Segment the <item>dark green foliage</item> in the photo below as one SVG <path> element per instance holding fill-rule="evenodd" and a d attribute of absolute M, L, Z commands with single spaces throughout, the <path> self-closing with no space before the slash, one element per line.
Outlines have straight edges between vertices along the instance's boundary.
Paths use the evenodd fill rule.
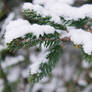
<path fill-rule="evenodd" d="M 4 60 L 6 56 L 15 56 L 15 53 L 10 52 L 8 49 L 4 49 L 0 51 L 0 60 Z"/>
<path fill-rule="evenodd" d="M 29 19 L 29 21 L 31 24 L 36 23 L 41 25 L 44 24 L 48 24 L 46 23 L 50 22 L 51 17 L 50 16 L 42 17 L 39 13 L 38 15 L 35 11 L 31 10 L 33 11 L 28 10 L 24 10 L 24 16 L 28 21 Z"/>
<path fill-rule="evenodd" d="M 84 52 L 82 48 L 81 50 L 82 58 L 84 59 L 90 63 L 92 62 L 92 55 L 89 55 Z"/>
<path fill-rule="evenodd" d="M 2 92 L 12 92 L 12 91 L 7 84 L 5 84 L 3 89 Z"/>
<path fill-rule="evenodd" d="M 62 17 L 60 17 L 61 19 L 62 24 L 55 23 L 54 21 L 51 21 L 51 17 L 49 16 L 43 17 L 39 14 L 36 13 L 38 12 L 36 12 L 32 10 L 33 11 L 28 10 L 24 10 L 24 16 L 31 24 L 36 23 L 42 25 L 44 24 L 45 26 L 47 24 L 52 26 L 57 29 L 63 30 L 67 30 L 67 26 L 73 26 L 77 28 L 81 28 L 84 29 L 85 28 L 85 24 L 86 26 L 88 22 L 88 18 L 81 19 L 74 21 L 76 20 L 66 20 Z"/>
<path fill-rule="evenodd" d="M 2 10 L 0 10 L 0 21 L 1 21 L 7 17 L 6 13 Z"/>
<path fill-rule="evenodd" d="M 40 40 L 35 37 L 37 36 L 35 36 L 31 33 L 29 33 L 25 35 L 24 38 L 20 38 L 14 39 L 10 44 L 9 42 L 8 47 L 9 51 L 14 52 L 18 50 L 18 49 L 31 47 L 36 46 L 39 42 Z"/>
<path fill-rule="evenodd" d="M 81 19 L 75 20 L 77 21 L 73 20 L 65 20 L 62 16 L 61 18 L 61 22 L 62 20 L 65 25 L 66 27 L 66 25 L 71 26 L 73 26 L 77 28 L 82 28 L 83 30 L 86 24 L 87 26 L 88 20 L 88 18 Z"/>
<path fill-rule="evenodd" d="M 46 25 L 50 25 L 57 29 L 67 30 L 66 29 L 66 27 L 62 24 L 55 23 L 54 21 L 51 21 L 51 17 L 50 16 L 42 17 L 39 13 L 38 15 L 35 11 L 31 10 L 33 11 L 28 10 L 24 10 L 24 16 L 31 24 L 36 23 L 41 25 L 45 24 L 44 25 L 48 24 Z"/>
<path fill-rule="evenodd" d="M 50 73 L 55 66 L 57 62 L 58 62 L 60 57 L 62 53 L 62 48 L 61 46 L 62 42 L 63 41 L 59 40 L 59 35 L 56 31 L 54 34 L 44 34 L 42 37 L 40 34 L 39 38 L 38 38 L 32 34 L 30 33 L 27 34 L 23 37 L 25 38 L 19 38 L 14 40 L 9 44 L 8 45 L 8 49 L 13 52 L 14 51 L 18 50 L 18 49 L 26 47 L 24 48 L 28 48 L 38 45 L 41 47 L 42 44 L 44 44 L 44 46 L 49 48 L 49 53 L 46 58 L 46 59 L 49 61 L 45 63 L 41 63 L 40 67 L 41 73 L 37 74 L 35 74 L 29 77 L 29 80 L 32 82 L 36 82 L 43 78 L 45 76 Z"/>
<path fill-rule="evenodd" d="M 40 46 L 43 42 L 46 47 L 53 45 L 51 44 L 56 45 L 58 45 L 56 44 L 61 42 L 59 39 L 59 35 L 56 31 L 54 34 L 44 34 L 44 36 L 40 36 L 39 38 L 35 38 L 37 37 L 35 36 L 31 33 L 26 34 L 24 37 L 25 38 L 20 38 L 14 39 L 10 44 L 9 42 L 8 47 L 9 51 L 14 52 L 18 50 L 18 49 L 25 48 L 33 47 L 34 46 L 39 45 Z"/>
<path fill-rule="evenodd" d="M 63 51 L 62 52 L 62 47 L 59 45 L 57 45 L 55 46 L 51 48 L 50 47 L 50 51 L 46 58 L 48 61 L 49 62 L 41 63 L 39 68 L 41 71 L 41 72 L 36 74 L 30 75 L 29 80 L 31 83 L 37 82 L 43 78 L 45 76 L 46 76 L 51 73 L 52 70 L 56 65 L 59 60 L 61 55 Z"/>
<path fill-rule="evenodd" d="M 78 28 L 83 28 L 84 30 L 84 26 L 88 23 L 88 18 L 83 18 L 85 19 L 80 19 L 77 21 L 72 21 L 72 25 L 71 23 L 70 26 L 74 26 Z"/>
<path fill-rule="evenodd" d="M 56 65 L 63 52 L 63 48 L 62 47 L 64 40 L 62 41 L 60 38 L 60 37 L 59 33 L 55 32 L 52 34 L 45 34 L 44 32 L 44 35 L 39 35 L 41 36 L 37 37 L 31 33 L 26 34 L 24 37 L 22 37 L 15 39 L 8 44 L 8 50 L 12 52 L 14 52 L 22 48 L 28 48 L 36 46 L 39 46 L 40 49 L 43 44 L 46 48 L 48 48 L 49 53 L 46 57 L 46 60 L 49 62 L 45 62 L 45 61 L 41 63 L 39 68 L 41 71 L 35 74 L 30 74 L 29 79 L 30 82 L 32 83 L 37 82 L 43 78 L 44 77 L 50 74 L 52 70 Z M 88 23 L 89 18 L 88 20 L 88 18 L 80 19 L 75 21 L 73 20 L 66 20 L 62 17 L 60 17 L 61 21 L 62 24 L 55 23 L 54 21 L 51 21 L 51 17 L 49 16 L 43 17 L 39 14 L 36 13 L 38 12 L 28 10 L 24 10 L 24 17 L 32 24 L 37 23 L 35 24 L 44 25 L 48 25 L 53 26 L 56 30 L 58 29 L 63 30 L 67 30 L 67 26 L 73 26 L 77 28 L 80 28 L 85 29 L 85 25 L 89 24 Z M 90 56 L 86 54 L 82 51 L 83 57 L 85 59 L 88 61 L 92 61 L 92 56 Z M 67 42 L 67 39 L 66 40 Z"/>
<path fill-rule="evenodd" d="M 14 39 L 9 45 L 8 43 L 8 48 L 10 52 L 14 52 L 19 49 L 23 46 L 22 42 L 22 38 L 21 41 L 18 37 L 18 39 Z"/>
<path fill-rule="evenodd" d="M 10 86 L 8 82 L 8 78 L 7 80 L 6 74 L 3 70 L 2 66 L 1 68 L 1 62 L 0 65 L 0 78 L 4 80 L 4 88 L 2 92 L 12 92 Z"/>

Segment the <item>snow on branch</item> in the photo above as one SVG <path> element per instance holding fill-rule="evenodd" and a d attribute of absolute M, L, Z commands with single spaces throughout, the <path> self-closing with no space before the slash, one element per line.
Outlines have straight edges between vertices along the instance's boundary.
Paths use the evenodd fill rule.
<path fill-rule="evenodd" d="M 92 53 L 92 33 L 86 31 L 81 29 L 70 28 L 69 31 L 70 38 L 73 43 L 78 45 L 82 45 L 84 52 L 88 54 L 89 55 L 91 55 Z"/>
<path fill-rule="evenodd" d="M 72 4 L 73 4 L 75 0 L 34 0 L 33 3 L 36 4 L 45 5 L 58 2 L 59 3 Z"/>
<path fill-rule="evenodd" d="M 40 51 L 39 55 L 35 55 L 34 53 L 30 56 L 32 63 L 33 61 L 32 66 L 31 64 L 29 68 L 30 70 L 31 75 L 32 74 L 36 74 L 41 72 L 41 70 L 39 68 L 41 63 L 45 63 L 49 61 L 46 59 L 47 54 L 48 54 L 46 50 L 48 49 L 44 48 L 43 48 L 41 52 Z"/>
<path fill-rule="evenodd" d="M 8 50 L 12 51 L 12 52 L 20 49 L 21 48 L 28 48 L 32 47 L 37 46 L 40 48 L 41 48 L 43 44 L 47 49 L 47 51 L 43 53 L 39 56 L 37 58 L 38 62 L 32 64 L 30 68 L 31 70 L 29 80 L 33 82 L 37 82 L 38 81 L 48 74 L 50 73 L 57 63 L 63 52 L 63 48 L 65 44 L 66 41 L 72 42 L 73 45 L 80 45 L 83 53 L 82 53 L 84 58 L 89 61 L 92 61 L 92 33 L 87 31 L 92 27 L 88 28 L 89 21 L 92 17 L 92 5 L 89 5 L 87 4 L 80 7 L 75 7 L 71 6 L 74 0 L 69 0 L 71 3 L 68 2 L 68 0 L 46 0 L 42 0 L 38 2 L 37 0 L 36 0 L 32 3 L 24 3 L 23 8 L 24 18 L 26 18 L 26 20 L 22 19 L 18 19 L 13 21 L 10 21 L 6 28 L 5 38 L 5 42 L 8 43 Z M 43 58 L 39 59 L 40 56 L 42 57 Z M 34 61 L 35 60 L 36 62 L 36 59 L 32 60 Z M 86 29 L 85 27 L 86 25 Z"/>
<path fill-rule="evenodd" d="M 61 16 L 68 20 L 74 19 L 72 20 L 84 19 L 85 17 L 92 18 L 92 5 L 87 4 L 80 7 L 74 7 L 67 4 L 65 4 L 61 2 L 62 3 L 58 2 L 54 2 L 56 3 L 50 3 L 49 5 L 49 3 L 43 7 L 43 6 L 36 4 L 28 3 L 24 3 L 23 8 L 23 10 L 33 10 L 37 12 L 37 13 L 42 15 L 43 16 L 51 16 L 52 17 L 52 21 L 53 20 L 57 23 L 61 23 L 60 19 L 60 15 Z"/>
<path fill-rule="evenodd" d="M 41 25 L 43 26 L 36 24 L 31 25 L 27 20 L 19 19 L 14 21 L 9 22 L 9 23 L 6 28 L 5 38 L 5 42 L 8 43 L 9 43 L 13 40 L 17 38 L 22 37 L 26 34 L 29 33 L 33 33 L 33 34 L 37 36 L 35 37 L 39 37 L 39 35 L 43 35 L 44 33 L 48 34 L 56 32 L 54 31 L 56 30 L 52 27 L 48 25 Z"/>

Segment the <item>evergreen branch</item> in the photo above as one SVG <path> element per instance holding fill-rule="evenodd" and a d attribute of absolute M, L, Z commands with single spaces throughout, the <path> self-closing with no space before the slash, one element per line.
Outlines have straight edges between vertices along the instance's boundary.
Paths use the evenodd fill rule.
<path fill-rule="evenodd" d="M 30 47 L 36 46 L 39 42 L 40 41 L 36 38 L 37 37 L 32 35 L 34 34 L 29 33 L 25 35 L 24 38 L 20 38 L 22 37 L 12 40 L 14 41 L 10 41 L 12 42 L 8 44 L 8 47 L 9 51 L 14 52 L 18 50 L 18 49 Z"/>
<path fill-rule="evenodd" d="M 76 48 L 80 48 L 82 59 L 85 60 L 90 63 L 92 62 L 92 54 L 90 55 L 86 54 L 83 49 L 81 45 L 74 45 L 74 44 L 72 45 Z"/>
<path fill-rule="evenodd" d="M 88 24 L 89 19 L 87 17 L 83 19 L 75 20 L 66 20 L 62 17 L 60 17 L 61 21 L 62 24 L 55 23 L 54 21 L 51 21 L 51 16 L 42 17 L 39 13 L 38 15 L 37 12 L 33 10 L 29 11 L 31 10 L 24 10 L 24 15 L 25 19 L 27 19 L 31 24 L 36 23 L 41 25 L 45 24 L 44 25 L 48 24 L 46 25 L 50 25 L 57 29 L 64 30 L 68 29 L 67 28 L 67 26 L 75 26 L 76 28 L 80 28 L 85 29 L 85 25 L 89 25 Z"/>
<path fill-rule="evenodd" d="M 54 34 L 44 34 L 42 37 L 40 34 L 39 38 L 38 38 L 31 33 L 26 34 L 24 37 L 25 38 L 19 38 L 15 39 L 12 41 L 10 41 L 12 42 L 8 44 L 8 50 L 12 52 L 14 52 L 18 50 L 19 49 L 24 48 L 28 48 L 39 45 L 40 47 L 43 42 L 47 48 L 48 47 L 49 47 L 53 45 L 55 46 L 56 45 L 59 43 L 61 43 L 61 40 L 59 39 L 59 35 L 56 31 Z"/>
<path fill-rule="evenodd" d="M 50 74 L 52 70 L 56 65 L 59 60 L 61 55 L 63 51 L 61 46 L 59 45 L 57 45 L 55 46 L 51 48 L 50 47 L 50 52 L 47 56 L 46 59 L 49 61 L 45 63 L 41 63 L 39 69 L 42 71 L 39 73 L 31 75 L 30 73 L 29 81 L 32 83 L 38 82 L 39 81 L 44 77 Z"/>
<path fill-rule="evenodd" d="M 89 55 L 84 52 L 82 48 L 81 49 L 82 58 L 88 62 L 92 63 L 92 55 Z"/>
<path fill-rule="evenodd" d="M 45 76 L 50 73 L 55 66 L 57 62 L 58 62 L 62 52 L 62 50 L 61 46 L 62 42 L 59 38 L 59 34 L 56 32 L 53 34 L 45 34 L 45 32 L 43 36 L 40 35 L 39 38 L 35 38 L 37 37 L 35 36 L 31 33 L 26 34 L 24 37 L 25 38 L 18 38 L 14 40 L 9 44 L 8 43 L 8 48 L 10 51 L 14 51 L 24 47 L 27 48 L 38 45 L 41 46 L 43 43 L 44 45 L 44 46 L 49 48 L 50 53 L 48 54 L 46 58 L 48 61 L 48 63 L 41 63 L 40 68 L 40 70 L 44 70 L 39 74 L 35 74 L 33 75 L 28 79 L 32 82 L 36 82 L 43 78 Z"/>
<path fill-rule="evenodd" d="M 28 10 L 24 10 L 24 15 L 25 19 L 26 19 L 32 24 L 36 23 L 42 25 L 44 24 L 45 26 L 46 24 L 52 26 L 57 29 L 59 29 L 66 30 L 66 29 L 65 25 L 56 23 L 53 21 L 51 21 L 51 17 L 50 16 L 42 17 L 39 13 L 38 15 L 35 11 L 31 10 L 33 11 Z"/>
<path fill-rule="evenodd" d="M 62 20 L 66 27 L 68 25 L 69 26 L 73 26 L 77 28 L 80 28 L 85 29 L 85 24 L 87 27 L 89 19 L 87 17 L 83 19 L 73 20 L 74 19 L 70 20 L 65 20 L 62 16 L 61 18 L 61 22 Z"/>

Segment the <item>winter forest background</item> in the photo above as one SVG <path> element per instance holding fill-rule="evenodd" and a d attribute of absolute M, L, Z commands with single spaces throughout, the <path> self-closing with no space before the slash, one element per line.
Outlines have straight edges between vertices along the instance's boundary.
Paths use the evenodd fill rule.
<path fill-rule="evenodd" d="M 45 24 L 44 22 L 45 20 L 47 24 L 47 22 L 45 18 L 40 18 L 40 15 L 36 16 L 35 12 L 34 12 L 30 15 L 29 12 L 25 11 L 24 10 L 24 14 L 22 9 L 25 2 L 41 4 L 39 5 L 43 7 L 50 1 L 53 2 L 57 2 L 61 1 L 62 3 L 66 3 L 73 7 L 81 7 L 86 4 L 91 5 L 87 7 L 82 10 L 86 12 L 88 11 L 89 13 L 88 17 L 90 17 L 90 21 L 88 18 L 86 22 L 85 23 L 86 18 L 83 20 L 77 21 L 78 22 L 74 21 L 72 22 L 73 26 L 77 26 L 77 28 L 81 28 L 79 32 L 80 35 L 75 34 L 71 32 L 71 34 L 74 34 L 71 39 L 71 40 L 76 43 L 79 41 L 75 41 L 76 37 L 79 36 L 78 38 L 83 35 L 80 33 L 81 29 L 85 30 L 85 29 L 90 31 L 91 33 L 92 31 L 92 13 L 90 13 L 90 8 L 92 12 L 92 0 L 43 0 L 0 0 L 0 92 L 92 92 L 92 53 L 90 56 L 90 54 L 92 51 L 92 38 L 88 44 L 90 45 L 89 48 L 91 48 L 91 52 L 90 51 L 88 52 L 85 44 L 86 43 L 80 44 L 84 46 L 83 49 L 86 54 L 85 53 L 84 60 L 81 54 L 81 50 L 79 49 L 80 45 L 75 45 L 73 46 L 71 42 L 70 43 L 68 37 L 64 43 L 63 42 L 64 46 L 63 53 L 59 60 L 59 61 L 56 65 L 56 66 L 48 76 L 44 77 L 38 82 L 37 82 L 32 85 L 32 84 L 33 83 L 28 81 L 28 77 L 30 76 L 30 71 L 32 74 L 36 74 L 33 72 L 38 72 L 38 66 L 36 65 L 30 66 L 35 62 L 40 61 L 44 58 L 46 54 L 45 51 L 46 49 L 43 45 L 40 49 L 39 46 L 35 46 L 30 48 L 29 47 L 25 48 L 21 48 L 22 46 L 18 47 L 22 49 L 20 49 L 15 52 L 9 51 L 5 42 L 9 42 L 21 34 L 16 35 L 19 31 L 20 33 L 19 27 L 23 32 L 25 28 L 24 26 L 27 24 L 30 26 L 28 22 L 21 20 L 23 19 L 27 17 L 28 17 L 27 20 L 31 21 L 31 23 L 37 22 L 37 18 L 38 18 L 38 23 L 36 24 Z M 38 36 L 38 35 L 40 31 L 46 28 L 50 31 L 51 29 L 51 32 L 53 28 L 43 26 L 43 28 L 39 27 L 36 25 L 34 25 L 34 28 L 32 28 L 38 33 L 32 32 Z M 76 21 L 76 17 L 82 17 L 81 13 L 78 14 L 76 10 L 74 11 L 75 15 L 74 17 Z M 13 29 L 16 32 L 12 32 L 13 34 L 7 36 L 9 30 Z M 16 43 L 16 46 L 13 46 L 13 41 L 12 43 L 12 50 L 18 49 Z M 53 20 L 55 20 L 55 22 L 58 22 L 58 17 L 53 16 Z M 63 19 L 64 23 L 70 25 L 69 23 L 72 21 L 67 21 Z M 24 7 L 25 8 L 29 8 L 30 4 L 27 3 Z M 15 24 L 13 25 L 14 22 L 9 22 L 13 20 L 18 20 L 14 23 L 18 23 L 17 26 Z M 33 18 L 33 21 L 29 20 L 28 16 L 33 16 L 31 18 Z M 55 25 L 53 24 L 55 23 L 51 22 L 54 26 L 57 29 L 61 29 L 56 27 L 60 25 Z M 85 40 L 87 38 L 86 35 L 88 33 L 84 33 L 83 32 Z M 34 8 L 34 10 L 37 10 L 41 12 L 43 11 L 39 10 L 37 9 L 39 8 Z M 53 6 L 54 3 L 50 3 L 50 6 Z M 67 11 L 62 11 L 66 14 L 68 14 Z M 57 7 L 55 11 L 59 11 Z M 62 29 L 66 29 L 64 25 Z M 45 2 L 47 3 L 40 3 L 42 2 L 46 1 Z M 36 27 L 37 29 L 38 27 L 39 31 L 38 30 L 36 31 Z M 88 36 L 92 37 L 89 33 Z M 45 15 L 48 12 L 44 12 Z M 14 28 L 10 28 L 11 25 Z M 10 23 L 9 27 L 7 25 Z M 86 23 L 88 25 L 83 25 Z M 72 13 L 69 14 L 72 15 Z M 79 43 L 81 43 L 80 40 Z M 32 8 L 34 7 L 33 5 Z M 73 28 L 71 29 L 74 30 Z M 6 37 L 5 35 L 6 32 Z"/>

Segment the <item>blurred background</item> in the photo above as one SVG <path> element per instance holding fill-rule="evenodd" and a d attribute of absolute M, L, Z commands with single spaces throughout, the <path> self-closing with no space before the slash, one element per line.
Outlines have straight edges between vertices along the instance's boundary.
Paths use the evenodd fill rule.
<path fill-rule="evenodd" d="M 43 53 L 38 47 L 31 48 L 27 49 L 22 49 L 16 52 L 17 53 L 13 53 L 7 52 L 9 51 L 5 49 L 6 47 L 3 40 L 3 33 L 4 35 L 6 25 L 10 22 L 8 21 L 14 20 L 18 18 L 22 18 L 22 15 L 21 8 L 24 2 L 32 2 L 32 0 L 0 0 L 0 54 L 0 92 L 92 92 L 92 64 L 90 64 L 84 60 L 82 59 L 81 55 L 80 50 L 76 48 L 76 49 L 70 44 L 67 45 L 66 43 L 65 47 L 64 52 L 59 62 L 56 67 L 48 77 L 44 78 L 38 83 L 35 83 L 31 88 L 31 83 L 28 83 L 27 77 L 28 79 L 29 72 L 28 68 L 30 64 L 40 59 Z M 83 5 L 84 4 L 91 4 L 92 2 L 92 0 L 75 0 L 73 6 L 74 6 L 78 7 Z"/>

